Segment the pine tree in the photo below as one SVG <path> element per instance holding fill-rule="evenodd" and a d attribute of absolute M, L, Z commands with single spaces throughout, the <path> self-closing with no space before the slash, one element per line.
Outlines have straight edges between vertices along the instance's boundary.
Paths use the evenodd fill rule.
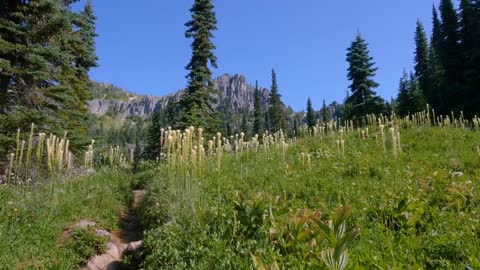
<path fill-rule="evenodd" d="M 396 113 L 402 117 L 411 114 L 409 113 L 413 113 L 410 108 L 410 95 L 408 87 L 409 81 L 408 75 L 406 71 L 404 70 L 402 78 L 400 80 L 399 88 L 398 92 L 396 109 Z"/>
<path fill-rule="evenodd" d="M 405 70 L 403 76 L 400 81 L 399 92 L 397 98 L 396 113 L 401 116 L 405 116 L 411 114 L 422 111 L 426 109 L 426 103 L 425 98 L 422 91 L 420 87 L 420 83 L 418 79 L 412 72 L 409 76 Z"/>
<path fill-rule="evenodd" d="M 10 124 L 28 131 L 26 125 L 33 122 L 44 132 L 61 133 L 68 131 L 71 144 L 74 148 L 87 143 L 87 129 L 88 109 L 85 103 L 90 97 L 85 83 L 88 79 L 88 73 L 81 79 L 75 60 L 79 57 L 83 57 L 86 52 L 74 48 L 82 41 L 77 29 L 73 13 L 68 4 L 60 1 L 39 0 L 35 1 L 18 1 L 11 0 L 2 2 L 0 6 L 0 27 L 2 31 L 0 37 L 0 110 L 0 128 L 5 135 L 12 131 Z M 94 43 L 88 52 L 94 56 Z M 88 71 L 90 65 L 83 65 L 84 70 Z M 94 30 L 94 18 L 90 23 Z"/>
<path fill-rule="evenodd" d="M 138 172 L 140 164 L 142 157 L 142 149 L 141 147 L 139 138 L 137 138 L 135 139 L 134 158 L 132 166 L 132 171 L 135 172 L 133 173 Z"/>
<path fill-rule="evenodd" d="M 376 114 L 381 113 L 385 110 L 385 105 L 383 100 L 372 90 L 380 85 L 373 79 L 377 70 L 369 51 L 368 46 L 364 39 L 358 34 L 356 38 L 347 50 L 347 62 L 349 63 L 348 74 L 348 78 L 351 82 L 350 89 L 352 93 L 345 102 L 351 105 L 349 109 L 349 115 L 346 115 L 347 119 L 359 119 L 367 114 L 376 113 Z"/>
<path fill-rule="evenodd" d="M 150 160 L 155 160 L 160 157 L 161 145 L 160 138 L 161 140 L 162 117 L 162 113 L 159 111 L 155 111 L 151 116 L 150 122 L 147 135 L 145 147 L 143 155 L 144 155 L 145 159 Z"/>
<path fill-rule="evenodd" d="M 444 90 L 445 85 L 444 72 L 443 66 L 438 53 L 441 49 L 442 36 L 441 27 L 441 23 L 439 19 L 437 11 L 435 6 L 433 6 L 432 17 L 432 33 L 430 45 L 429 50 L 429 57 L 428 61 L 429 65 L 429 70 L 428 70 L 430 85 L 430 97 L 429 101 L 431 106 L 435 109 L 437 113 L 444 113 L 447 111 L 444 99 Z"/>
<path fill-rule="evenodd" d="M 307 102 L 307 106 L 306 121 L 307 125 L 309 128 L 313 128 L 314 127 L 316 123 L 315 116 L 315 112 L 313 108 L 312 103 L 310 98 L 308 98 Z"/>
<path fill-rule="evenodd" d="M 181 127 L 195 126 L 204 128 L 209 133 L 216 132 L 218 127 L 218 118 L 212 105 L 218 103 L 218 91 L 214 88 L 214 84 L 211 77 L 212 73 L 209 67 L 217 68 L 217 59 L 213 52 L 215 46 L 211 40 L 213 37 L 213 31 L 217 29 L 216 25 L 217 21 L 214 11 L 214 7 L 211 0 L 196 0 L 190 10 L 192 14 L 192 20 L 186 23 L 187 30 L 185 34 L 186 38 L 194 38 L 191 45 L 192 51 L 192 56 L 190 61 L 186 68 L 190 72 L 187 76 L 188 80 L 188 84 L 186 92 L 180 101 Z"/>
<path fill-rule="evenodd" d="M 259 136 L 264 133 L 265 123 L 262 101 L 261 103 L 261 96 L 260 91 L 258 86 L 258 82 L 257 80 L 254 95 L 254 115 L 253 132 L 254 134 L 258 134 Z"/>
<path fill-rule="evenodd" d="M 420 89 L 429 102 L 431 103 L 433 99 L 431 93 L 430 83 L 430 79 L 428 71 L 429 70 L 428 55 L 428 43 L 425 31 L 423 26 L 419 19 L 417 23 L 415 34 L 415 75 L 419 82 Z"/>
<path fill-rule="evenodd" d="M 439 51 L 437 51 L 442 63 L 442 65 L 445 71 L 445 87 L 442 87 L 442 96 L 446 107 L 444 108 L 443 112 L 446 113 L 451 110 L 455 110 L 459 109 L 461 105 L 460 98 L 462 95 L 460 86 L 461 82 L 461 55 L 459 41 L 459 20 L 453 4 L 451 0 L 440 0 L 440 12 L 442 21 L 441 28 L 441 39 Z"/>
<path fill-rule="evenodd" d="M 164 111 L 165 113 L 164 121 L 163 123 L 165 127 L 169 126 L 175 129 L 180 128 L 177 126 L 178 118 L 178 113 L 179 107 L 178 109 L 178 104 L 175 100 L 174 97 L 169 97 Z"/>
<path fill-rule="evenodd" d="M 442 25 L 438 15 L 438 13 L 435 5 L 433 5 L 432 14 L 432 30 L 431 43 L 431 47 L 433 47 L 434 51 L 438 52 L 441 50 L 442 34 Z"/>
<path fill-rule="evenodd" d="M 409 96 L 409 104 L 410 104 L 409 108 L 411 113 L 414 113 L 422 111 L 426 109 L 426 103 L 424 95 L 420 87 L 420 83 L 418 79 L 414 74 L 415 73 L 410 73 L 410 77 L 408 82 L 407 85 Z"/>
<path fill-rule="evenodd" d="M 479 65 L 480 61 L 480 1 L 468 0 L 462 0 L 460 4 L 460 38 L 461 42 L 463 70 L 462 79 L 463 84 L 462 91 L 463 95 L 464 113 L 469 117 L 479 113 L 480 111 L 478 104 L 480 104 L 480 91 L 478 90 L 480 87 L 480 69 Z"/>
<path fill-rule="evenodd" d="M 276 75 L 275 70 L 272 70 L 272 82 L 271 91 L 269 99 L 269 109 L 268 111 L 270 123 L 270 128 L 272 132 L 276 132 L 281 130 L 285 131 L 287 126 L 286 122 L 285 107 L 281 100 L 281 96 L 279 93 Z"/>
<path fill-rule="evenodd" d="M 322 111 L 322 119 L 323 123 L 327 123 L 328 122 L 330 117 L 329 115 L 328 108 L 327 108 L 325 100 L 323 100 Z"/>
<path fill-rule="evenodd" d="M 239 131 L 244 132 L 244 134 L 248 137 L 250 137 L 250 131 L 248 117 L 248 115 L 245 111 L 242 115 L 241 130 Z"/>

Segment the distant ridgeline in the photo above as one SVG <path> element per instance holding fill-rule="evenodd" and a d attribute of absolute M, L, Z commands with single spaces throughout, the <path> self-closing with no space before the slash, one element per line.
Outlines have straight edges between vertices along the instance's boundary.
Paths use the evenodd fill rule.
<path fill-rule="evenodd" d="M 180 90 L 174 93 L 159 97 L 155 96 L 138 95 L 110 84 L 104 83 L 94 82 L 92 88 L 92 94 L 94 99 L 88 102 L 90 112 L 94 115 L 98 117 L 113 113 L 124 117 L 133 116 L 139 116 L 145 119 L 155 111 L 162 110 L 166 108 L 170 99 L 178 101 L 185 90 Z M 248 83 L 246 76 L 236 74 L 232 76 L 225 74 L 215 79 L 215 86 L 220 92 L 220 102 L 218 106 L 221 111 L 227 107 L 234 114 L 241 114 L 245 112 L 253 112 L 254 106 L 254 93 L 255 87 Z M 335 102 L 328 106 L 329 113 L 332 117 L 339 116 L 342 110 L 342 105 Z M 260 90 L 262 105 L 267 106 L 268 99 L 270 92 L 266 87 Z"/>

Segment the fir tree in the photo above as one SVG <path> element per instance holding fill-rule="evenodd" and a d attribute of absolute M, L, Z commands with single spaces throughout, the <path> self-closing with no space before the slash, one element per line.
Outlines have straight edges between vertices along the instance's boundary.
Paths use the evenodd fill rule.
<path fill-rule="evenodd" d="M 261 96 L 260 91 L 258 86 L 258 82 L 257 80 L 254 95 L 254 115 L 253 132 L 254 134 L 258 134 L 259 136 L 264 133 L 265 123 L 262 101 L 261 103 Z"/>
<path fill-rule="evenodd" d="M 442 35 L 442 28 L 441 21 L 440 21 L 436 7 L 433 4 L 432 15 L 432 28 L 431 45 L 436 52 L 440 51 L 441 49 Z"/>
<path fill-rule="evenodd" d="M 463 85 L 462 90 L 464 109 L 465 114 L 469 117 L 479 113 L 480 111 L 478 104 L 480 104 L 480 91 L 478 90 L 480 87 L 480 69 L 479 65 L 480 61 L 480 1 L 468 0 L 462 0 L 460 4 L 460 35 L 462 54 L 463 71 L 462 78 Z"/>
<path fill-rule="evenodd" d="M 408 82 L 407 85 L 409 96 L 409 105 L 410 103 L 409 109 L 411 113 L 414 113 L 419 112 L 425 110 L 426 106 L 426 102 L 422 91 L 420 87 L 420 83 L 417 77 L 415 77 L 414 73 L 410 73 L 410 77 Z"/>
<path fill-rule="evenodd" d="M 268 111 L 270 123 L 270 128 L 272 132 L 276 132 L 282 130 L 286 131 L 286 118 L 284 105 L 281 100 L 281 96 L 279 93 L 276 75 L 275 70 L 272 70 L 272 82 L 271 91 L 269 99 L 269 109 Z"/>
<path fill-rule="evenodd" d="M 322 119 L 323 123 L 327 123 L 329 120 L 330 115 L 329 117 L 329 115 L 328 108 L 327 108 L 325 100 L 323 100 L 322 111 Z"/>
<path fill-rule="evenodd" d="M 187 76 L 188 80 L 188 84 L 186 92 L 180 101 L 181 123 L 182 127 L 194 126 L 203 128 L 208 132 L 212 133 L 217 131 L 218 125 L 218 120 L 213 105 L 218 102 L 218 92 L 214 87 L 210 66 L 217 69 L 217 59 L 213 52 L 215 46 L 211 40 L 213 37 L 213 31 L 217 29 L 216 25 L 217 21 L 214 11 L 214 7 L 211 0 L 195 0 L 193 7 L 189 10 L 192 14 L 192 20 L 186 23 L 187 30 L 185 34 L 186 38 L 194 38 L 191 45 L 192 51 L 192 56 L 190 61 L 186 68 L 190 72 Z"/>
<path fill-rule="evenodd" d="M 87 100 L 91 98 L 91 93 L 88 89 L 92 88 L 88 73 L 91 68 L 98 66 L 97 61 L 98 59 L 95 53 L 95 38 L 97 37 L 95 24 L 96 18 L 94 14 L 93 7 L 91 0 L 88 0 L 82 12 L 78 13 L 72 13 L 71 16 L 73 26 L 80 30 L 75 31 L 71 37 L 70 48 L 74 56 L 75 54 L 74 65 L 79 82 L 76 86 L 77 95 L 82 99 Z"/>
<path fill-rule="evenodd" d="M 178 104 L 175 100 L 174 97 L 169 97 L 164 111 L 165 113 L 164 121 L 163 125 L 167 127 L 169 126 L 175 129 L 180 128 L 177 126 L 178 118 L 178 113 L 179 107 L 178 109 Z"/>
<path fill-rule="evenodd" d="M 248 137 L 250 137 L 250 131 L 248 117 L 248 115 L 245 111 L 242 115 L 241 130 L 239 131 L 244 132 L 244 134 Z"/>
<path fill-rule="evenodd" d="M 419 82 L 419 86 L 424 95 L 430 103 L 433 99 L 431 95 L 430 86 L 430 80 L 428 70 L 429 70 L 428 55 L 428 43 L 425 31 L 423 26 L 419 19 L 417 23 L 415 34 L 415 75 Z"/>
<path fill-rule="evenodd" d="M 315 112 L 313 108 L 312 103 L 310 98 L 308 98 L 307 102 L 307 106 L 306 121 L 307 125 L 309 128 L 313 128 L 315 125 L 316 120 L 315 119 Z"/>
<path fill-rule="evenodd" d="M 426 106 L 426 102 L 423 93 L 421 89 L 419 80 L 415 76 L 413 72 L 409 76 L 405 70 L 403 76 L 400 81 L 399 90 L 397 100 L 396 111 L 399 116 L 404 116 L 425 110 Z"/>
<path fill-rule="evenodd" d="M 428 61 L 429 65 L 429 70 L 428 70 L 430 85 L 430 90 L 429 101 L 431 106 L 439 113 L 445 112 L 445 105 L 443 93 L 443 89 L 445 86 L 444 77 L 444 70 L 438 53 L 441 49 L 442 36 L 441 29 L 441 23 L 439 19 L 437 11 L 435 6 L 433 6 L 432 17 L 432 33 L 430 45 L 429 50 L 429 57 Z"/>
<path fill-rule="evenodd" d="M 451 110 L 457 110 L 460 106 L 459 97 L 462 95 L 460 87 L 461 69 L 461 56 L 459 42 L 459 25 L 458 17 L 453 4 L 451 0 L 440 0 L 440 12 L 442 21 L 441 28 L 441 39 L 439 51 L 437 51 L 442 63 L 445 73 L 446 85 L 442 89 L 442 96 L 446 106 L 442 112 L 446 113 Z"/>
<path fill-rule="evenodd" d="M 407 72 L 404 69 L 403 75 L 400 81 L 397 99 L 396 113 L 402 117 L 410 114 L 411 113 L 410 108 L 410 94 L 408 88 L 409 80 Z"/>
<path fill-rule="evenodd" d="M 139 138 L 136 138 L 135 143 L 134 154 L 134 158 L 132 166 L 132 171 L 135 172 L 133 173 L 138 172 L 140 164 L 142 157 L 142 149 L 141 147 Z"/>
<path fill-rule="evenodd" d="M 376 96 L 376 92 L 372 90 L 380 85 L 373 79 L 377 70 L 374 66 L 373 58 L 369 54 L 368 46 L 364 39 L 358 34 L 356 38 L 347 50 L 347 62 L 349 63 L 348 74 L 348 78 L 351 82 L 350 89 L 352 94 L 347 98 L 346 103 L 351 104 L 349 115 L 345 116 L 349 119 L 359 119 L 367 114 L 376 113 L 382 113 L 385 108 L 384 102 L 380 97 Z"/>
<path fill-rule="evenodd" d="M 160 157 L 161 145 L 160 138 L 161 140 L 162 118 L 162 113 L 159 111 L 155 111 L 151 116 L 150 122 L 147 135 L 145 147 L 143 155 L 144 155 L 145 159 L 150 160 L 155 160 Z"/>
<path fill-rule="evenodd" d="M 40 0 L 36 1 L 4 1 L 0 6 L 0 28 L 2 32 L 0 36 L 0 111 L 5 115 L 1 115 L 0 128 L 5 135 L 12 131 L 5 124 L 17 122 L 16 127 L 28 130 L 25 126 L 32 122 L 45 132 L 59 133 L 64 131 L 68 131 L 72 146 L 77 147 L 86 143 L 88 111 L 86 102 L 90 97 L 87 86 L 89 65 L 83 65 L 84 77 L 80 76 L 76 59 L 87 55 L 87 51 L 76 49 L 82 42 L 80 33 L 83 29 L 77 30 L 75 17 L 68 4 L 58 1 Z M 94 18 L 88 23 L 92 28 L 90 33 L 94 33 Z M 94 43 L 88 53 L 94 56 Z"/>

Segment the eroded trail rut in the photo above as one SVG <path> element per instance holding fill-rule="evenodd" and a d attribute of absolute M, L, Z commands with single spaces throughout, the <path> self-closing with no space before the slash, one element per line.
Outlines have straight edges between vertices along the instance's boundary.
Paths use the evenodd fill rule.
<path fill-rule="evenodd" d="M 142 230 L 140 221 L 137 215 L 137 210 L 145 194 L 146 190 L 133 190 L 134 201 L 125 214 L 121 216 L 119 221 L 120 225 L 120 231 L 112 232 L 111 239 L 108 244 L 107 251 L 103 254 L 92 257 L 89 261 L 86 266 L 82 267 L 81 270 L 113 270 L 128 269 L 128 266 L 123 265 L 122 260 L 123 255 L 134 251 L 142 245 Z"/>

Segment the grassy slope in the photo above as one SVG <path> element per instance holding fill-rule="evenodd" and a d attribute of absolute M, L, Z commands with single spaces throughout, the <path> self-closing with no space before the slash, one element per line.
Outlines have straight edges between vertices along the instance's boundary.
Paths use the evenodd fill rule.
<path fill-rule="evenodd" d="M 63 231 L 80 219 L 86 219 L 96 221 L 100 227 L 109 230 L 117 229 L 117 221 L 119 214 L 123 211 L 127 201 L 130 197 L 128 177 L 124 172 L 112 171 L 102 171 L 92 176 L 69 180 L 68 182 L 57 182 L 34 188 L 14 188 L 0 185 L 0 248 L 0 269 L 76 269 L 75 262 L 86 258 L 80 258 L 70 249 L 64 247 L 61 241 Z"/>
<path fill-rule="evenodd" d="M 300 141 L 289 149 L 284 162 L 280 152 L 244 155 L 240 158 L 224 158 L 221 174 L 210 168 L 199 181 L 198 191 L 183 191 L 176 188 L 174 195 L 168 188 L 172 182 L 183 182 L 187 178 L 161 169 L 151 186 L 144 208 L 144 219 L 151 227 L 146 236 L 143 267 L 148 270 L 166 267 L 174 269 L 248 269 L 252 264 L 250 253 L 267 261 L 277 260 L 288 268 L 306 267 L 300 259 L 283 254 L 278 258 L 278 252 L 271 250 L 267 238 L 268 224 L 257 224 L 261 229 L 251 225 L 257 221 L 252 216 L 251 221 L 243 222 L 236 220 L 240 213 L 233 202 L 240 196 L 253 199 L 260 192 L 284 198 L 287 209 L 303 208 L 318 209 L 328 214 L 340 205 L 352 205 L 354 216 L 352 222 L 359 225 L 362 233 L 349 252 L 351 269 L 376 268 L 381 269 L 410 267 L 417 268 L 455 268 L 467 265 L 475 269 L 480 267 L 480 224 L 480 158 L 474 149 L 480 142 L 480 132 L 431 128 L 421 128 L 402 131 L 403 152 L 398 160 L 393 160 L 390 143 L 387 142 L 387 154 L 383 153 L 383 146 L 372 137 L 364 140 L 353 134 L 346 138 L 346 157 L 342 160 L 337 158 L 336 137 L 309 139 Z M 234 235 L 229 230 L 242 227 L 255 231 L 253 235 L 248 234 Z M 301 153 L 312 154 L 311 168 L 302 164 Z M 188 198 L 197 196 L 193 212 Z M 161 225 L 168 220 L 177 220 L 173 225 Z M 261 211 L 269 211 L 266 204 Z"/>

